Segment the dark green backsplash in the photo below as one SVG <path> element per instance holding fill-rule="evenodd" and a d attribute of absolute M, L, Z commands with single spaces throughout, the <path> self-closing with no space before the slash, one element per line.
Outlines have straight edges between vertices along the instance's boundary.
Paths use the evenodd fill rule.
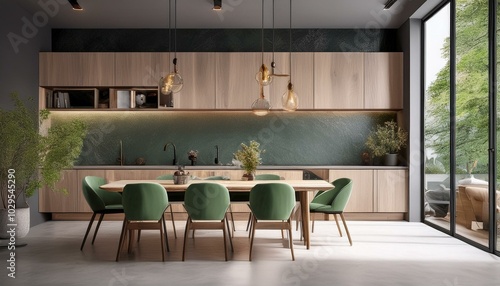
<path fill-rule="evenodd" d="M 259 117 L 247 112 L 167 112 L 107 112 L 95 111 L 91 112 L 73 112 L 55 113 L 51 115 L 53 125 L 77 117 L 88 123 L 90 130 L 85 140 L 82 152 L 75 165 L 115 165 L 119 156 L 120 140 L 123 144 L 125 163 L 134 166 L 136 158 L 143 157 L 148 165 L 172 165 L 173 150 L 170 146 L 167 151 L 162 151 L 166 142 L 172 142 L 176 145 L 179 164 L 190 165 L 187 153 L 190 149 L 199 151 L 197 165 L 213 165 L 216 154 L 215 144 L 220 148 L 219 158 L 221 163 L 225 165 L 231 162 L 233 153 L 239 148 L 240 143 L 256 139 L 266 151 L 262 156 L 264 165 L 362 165 L 360 154 L 365 150 L 364 144 L 370 131 L 376 124 L 396 118 L 396 114 L 392 112 L 297 112 L 293 113 L 273 112 L 267 116 Z"/>

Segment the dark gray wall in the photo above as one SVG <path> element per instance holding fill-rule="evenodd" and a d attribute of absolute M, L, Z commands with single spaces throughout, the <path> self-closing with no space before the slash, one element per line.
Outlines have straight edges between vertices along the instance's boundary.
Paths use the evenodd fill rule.
<path fill-rule="evenodd" d="M 0 5 L 0 33 L 1 37 L 0 44 L 0 89 L 2 93 L 0 96 L 0 104 L 1 108 L 11 108 L 12 104 L 9 95 L 12 92 L 18 92 L 21 98 L 25 100 L 31 97 L 35 100 L 30 104 L 38 105 L 38 55 L 39 51 L 46 51 L 50 50 L 51 36 L 50 28 L 42 22 L 36 22 L 39 24 L 34 24 L 33 17 L 17 5 L 15 1 L 1 0 Z M 29 199 L 29 203 L 31 208 L 31 225 L 34 226 L 46 220 L 47 219 L 38 212 L 38 193 Z M 9 36 L 16 43 L 19 41 L 19 44 L 10 44 Z M 41 9 L 41 13 L 45 13 Z"/>

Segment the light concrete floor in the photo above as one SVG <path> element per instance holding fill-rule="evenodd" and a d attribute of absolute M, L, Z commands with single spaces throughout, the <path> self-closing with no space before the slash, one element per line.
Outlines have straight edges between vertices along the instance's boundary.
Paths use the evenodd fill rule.
<path fill-rule="evenodd" d="M 480 250 L 421 223 L 362 221 L 348 221 L 354 245 L 350 247 L 346 237 L 339 237 L 334 221 L 317 221 L 311 247 L 308 251 L 298 238 L 298 231 L 293 234 L 296 261 L 291 261 L 290 249 L 284 247 L 280 232 L 276 230 L 257 230 L 252 261 L 248 262 L 249 241 L 244 222 L 238 222 L 234 240 L 234 250 L 228 262 L 224 262 L 222 231 L 196 230 L 196 240 L 188 239 L 186 262 L 181 262 L 184 222 L 176 221 L 178 238 L 174 239 L 172 225 L 168 223 L 170 249 L 165 262 L 161 261 L 159 234 L 153 231 L 143 231 L 140 243 L 134 249 L 132 254 L 122 253 L 120 262 L 114 262 L 122 222 L 106 221 L 102 224 L 94 246 L 88 240 L 84 250 L 80 252 L 80 244 L 88 222 L 50 221 L 34 227 L 24 240 L 28 246 L 16 248 L 16 279 L 7 277 L 7 261 L 10 250 L 0 247 L 0 285 L 218 285 L 425 285 L 457 286 L 462 285 L 500 285 L 500 258 Z"/>

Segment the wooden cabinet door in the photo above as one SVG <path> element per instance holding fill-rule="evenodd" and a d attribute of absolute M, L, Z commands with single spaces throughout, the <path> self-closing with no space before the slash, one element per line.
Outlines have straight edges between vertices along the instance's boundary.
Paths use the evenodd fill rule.
<path fill-rule="evenodd" d="M 364 67 L 363 53 L 314 53 L 314 109 L 362 109 L 364 105 Z"/>
<path fill-rule="evenodd" d="M 174 94 L 174 108 L 187 109 L 215 109 L 216 105 L 216 79 L 215 75 L 216 63 L 216 58 L 215 53 L 177 53 L 178 65 L 178 72 L 183 77 L 184 85 L 180 92 Z"/>
<path fill-rule="evenodd" d="M 370 109 L 403 109 L 403 53 L 365 53 L 365 84 L 364 88 L 365 100 L 365 108 Z"/>
<path fill-rule="evenodd" d="M 39 76 L 40 86 L 56 87 L 64 87 L 68 86 L 77 87 L 88 87 L 111 86 L 115 85 L 115 57 L 114 53 L 64 53 L 40 53 L 39 60 Z"/>
<path fill-rule="evenodd" d="M 54 192 L 46 187 L 40 189 L 39 198 L 39 211 L 43 213 L 46 212 L 77 212 L 79 208 L 78 205 L 79 197 L 82 197 L 81 188 L 77 188 L 79 183 L 76 170 L 62 170 L 60 181 L 56 185 Z M 67 191 L 67 194 L 59 191 L 64 189 Z"/>
<path fill-rule="evenodd" d="M 161 78 L 165 76 L 170 72 L 173 71 L 173 63 L 171 66 L 169 59 L 169 53 L 133 52 L 135 53 L 115 53 L 115 86 L 126 87 L 157 87 Z"/>
<path fill-rule="evenodd" d="M 253 52 L 255 53 L 216 53 L 216 109 L 250 109 L 252 104 L 259 96 L 260 92 L 258 83 L 255 79 L 256 74 L 259 70 L 262 63 L 262 57 L 261 53 Z M 269 97 L 269 88 L 265 88 L 265 96 Z"/>
<path fill-rule="evenodd" d="M 339 178 L 350 178 L 353 182 L 353 187 L 351 196 L 349 201 L 345 209 L 345 212 L 374 212 L 374 198 L 373 193 L 374 187 L 374 177 L 373 170 L 329 170 L 329 181 L 332 182 Z"/>
<path fill-rule="evenodd" d="M 297 95 L 299 104 L 298 109 L 312 109 L 314 100 L 313 95 L 313 72 L 314 58 L 313 53 L 292 53 L 292 69 L 290 72 L 290 57 L 288 52 L 275 53 L 275 62 L 276 64 L 275 73 L 280 74 L 292 75 L 292 84 Z M 288 83 L 291 77 L 287 76 L 285 77 L 274 77 L 273 81 L 271 85 L 269 98 L 273 109 L 282 109 L 282 96 L 287 91 Z M 267 53 L 266 57 L 270 57 Z"/>
<path fill-rule="evenodd" d="M 408 172 L 405 170 L 376 170 L 376 181 L 377 181 L 375 194 L 376 200 L 376 207 L 375 211 L 380 212 L 408 212 Z"/>

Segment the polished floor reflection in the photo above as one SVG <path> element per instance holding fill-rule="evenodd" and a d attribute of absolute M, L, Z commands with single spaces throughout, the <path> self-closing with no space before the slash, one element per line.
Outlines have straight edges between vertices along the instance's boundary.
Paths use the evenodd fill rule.
<path fill-rule="evenodd" d="M 234 242 L 235 251 L 225 263 L 220 231 L 196 230 L 196 240 L 188 239 L 186 262 L 181 262 L 184 221 L 176 222 L 179 238 L 174 239 L 171 226 L 167 224 L 169 231 L 170 252 L 166 255 L 166 262 L 161 262 L 157 232 L 143 232 L 141 241 L 132 254 L 123 253 L 120 262 L 114 262 L 122 222 L 104 221 L 94 245 L 87 244 L 82 252 L 79 248 L 87 222 L 51 221 L 32 228 L 25 241 L 28 245 L 17 249 L 16 279 L 5 278 L 8 249 L 0 248 L 2 285 L 206 285 L 328 285 L 333 283 L 337 285 L 497 285 L 500 280 L 500 258 L 482 251 L 421 223 L 358 221 L 348 221 L 354 245 L 350 247 L 347 238 L 339 237 L 334 221 L 317 221 L 311 243 L 311 249 L 307 251 L 299 239 L 298 232 L 294 232 L 294 246 L 296 261 L 291 261 L 289 249 L 285 248 L 280 232 L 275 230 L 261 230 L 256 236 L 252 263 L 248 261 L 249 239 L 245 227 L 246 222 L 238 222 Z"/>

